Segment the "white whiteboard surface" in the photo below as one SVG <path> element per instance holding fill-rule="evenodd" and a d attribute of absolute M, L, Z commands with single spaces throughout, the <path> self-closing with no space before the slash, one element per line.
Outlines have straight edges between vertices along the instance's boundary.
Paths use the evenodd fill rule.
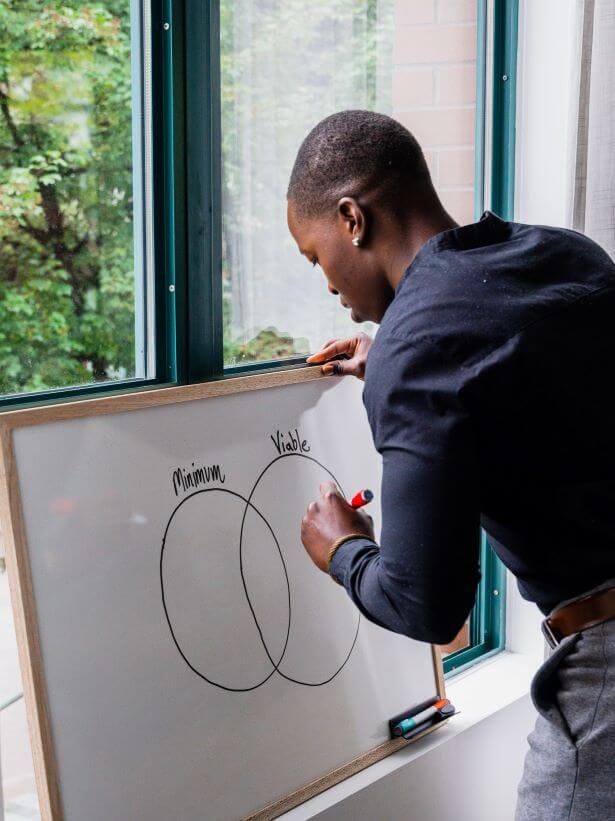
<path fill-rule="evenodd" d="M 387 721 L 393 715 L 437 694 L 431 647 L 387 632 L 360 618 L 344 590 L 313 566 L 299 540 L 300 519 L 322 482 L 334 478 L 348 497 L 364 486 L 379 491 L 380 466 L 361 403 L 361 385 L 355 379 L 328 380 L 14 429 L 13 435 L 51 727 L 62 806 L 67 821 L 239 819 L 374 748 L 389 737 Z M 176 472 L 217 467 L 198 476 L 197 487 L 182 488 Z M 303 454 L 277 452 L 278 430 L 286 443 L 305 442 Z M 369 507 L 379 527 L 378 503 Z"/>

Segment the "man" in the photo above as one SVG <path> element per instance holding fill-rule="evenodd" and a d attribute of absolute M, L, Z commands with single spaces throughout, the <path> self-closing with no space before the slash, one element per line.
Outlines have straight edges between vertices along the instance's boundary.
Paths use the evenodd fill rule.
<path fill-rule="evenodd" d="M 444 209 L 434 189 L 421 149 L 410 133 L 389 117 L 363 111 L 346 111 L 327 118 L 314 128 L 299 149 L 288 189 L 288 224 L 302 254 L 323 269 L 330 292 L 352 311 L 353 320 L 380 323 L 374 343 L 364 334 L 328 343 L 307 361 L 320 364 L 325 373 L 350 374 L 366 379 L 363 397 L 375 444 L 383 459 L 381 542 L 376 544 L 369 517 L 351 508 L 331 484 L 321 485 L 321 498 L 310 505 L 302 523 L 302 542 L 316 565 L 344 587 L 362 614 L 377 624 L 419 640 L 442 644 L 454 639 L 473 605 L 478 579 L 478 528 L 482 524 L 496 553 L 517 578 L 520 591 L 547 616 L 553 653 L 534 677 L 531 694 L 539 714 L 526 759 L 517 808 L 517 821 L 615 819 L 615 427 L 611 385 L 615 360 L 615 265 L 601 248 L 581 234 L 563 229 L 506 222 L 487 210 L 476 223 L 459 227 Z"/>

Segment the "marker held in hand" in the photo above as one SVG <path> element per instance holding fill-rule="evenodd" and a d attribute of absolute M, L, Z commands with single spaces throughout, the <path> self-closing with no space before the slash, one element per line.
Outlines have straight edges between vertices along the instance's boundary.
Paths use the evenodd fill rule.
<path fill-rule="evenodd" d="M 361 507 L 367 504 L 372 500 L 374 495 L 372 491 L 368 489 L 363 489 L 355 494 L 352 498 L 350 502 L 351 506 L 356 509 Z"/>

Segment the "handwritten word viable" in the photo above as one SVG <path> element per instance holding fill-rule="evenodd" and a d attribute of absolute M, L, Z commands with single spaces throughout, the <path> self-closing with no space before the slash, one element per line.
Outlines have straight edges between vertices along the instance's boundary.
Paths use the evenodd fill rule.
<path fill-rule="evenodd" d="M 271 435 L 270 437 L 279 455 L 286 453 L 306 453 L 310 451 L 310 447 L 305 439 L 301 440 L 297 428 L 293 432 L 289 431 L 285 434 L 277 430 L 275 436 Z"/>
<path fill-rule="evenodd" d="M 175 469 L 172 475 L 172 482 L 176 497 L 179 494 L 180 490 L 184 492 L 189 489 L 214 482 L 224 483 L 226 478 L 218 464 L 210 466 L 197 467 L 193 461 L 190 469 L 179 468 Z"/>

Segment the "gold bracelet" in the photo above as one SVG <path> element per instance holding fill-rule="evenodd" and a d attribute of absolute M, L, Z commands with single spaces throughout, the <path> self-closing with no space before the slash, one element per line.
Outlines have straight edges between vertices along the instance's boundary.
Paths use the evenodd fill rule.
<path fill-rule="evenodd" d="M 336 552 L 342 544 L 355 538 L 370 539 L 368 535 L 364 533 L 350 533 L 335 540 L 328 553 L 327 562 L 327 572 L 330 572 L 331 562 Z"/>

